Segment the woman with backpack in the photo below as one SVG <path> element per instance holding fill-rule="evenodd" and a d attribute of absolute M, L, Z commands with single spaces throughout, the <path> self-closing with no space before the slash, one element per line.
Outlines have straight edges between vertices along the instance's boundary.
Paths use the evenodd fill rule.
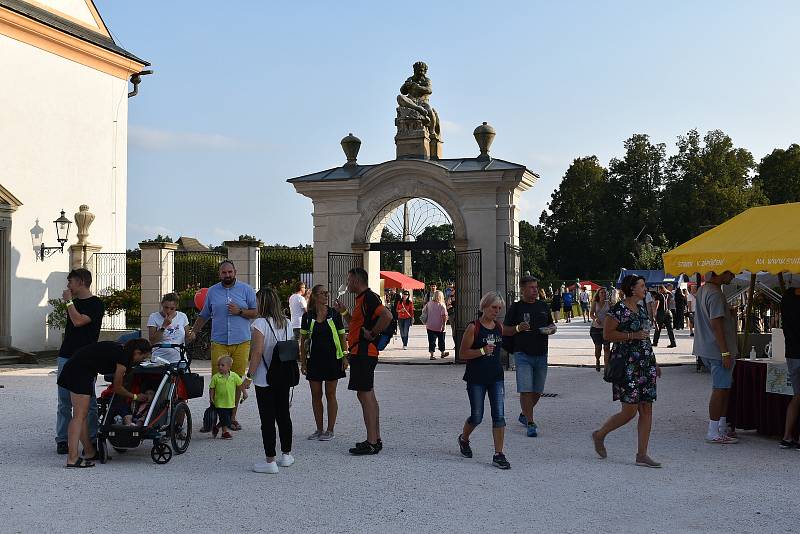
<path fill-rule="evenodd" d="M 316 431 L 306 438 L 310 440 L 328 441 L 334 438 L 334 430 L 338 409 L 336 394 L 338 380 L 346 376 L 347 360 L 344 356 L 344 350 L 346 346 L 345 331 L 341 314 L 328 305 L 329 293 L 325 285 L 318 284 L 313 287 L 308 304 L 308 311 L 302 315 L 300 333 L 300 352 L 301 372 L 306 376 L 311 390 L 313 414 L 316 424 Z M 327 430 L 323 431 L 323 422 L 324 411 L 322 399 L 323 391 L 323 383 L 328 406 L 328 423 Z"/>
<path fill-rule="evenodd" d="M 502 297 L 496 292 L 488 292 L 480 301 L 481 318 L 468 325 L 462 339 L 459 355 L 461 359 L 466 360 L 466 367 L 463 379 L 467 382 L 467 389 L 470 405 L 470 415 L 464 424 L 462 432 L 458 437 L 458 442 L 462 456 L 472 458 L 473 453 L 469 441 L 470 435 L 481 422 L 484 414 L 484 400 L 488 392 L 491 410 L 492 430 L 495 451 L 492 464 L 501 469 L 511 469 L 503 451 L 505 426 L 504 409 L 504 374 L 500 359 L 500 352 L 503 333 L 503 326 L 495 319 L 505 306 Z"/>
<path fill-rule="evenodd" d="M 261 424 L 261 432 L 266 459 L 256 462 L 253 467 L 254 472 L 276 474 L 280 467 L 289 467 L 296 461 L 291 454 L 292 444 L 292 424 L 289 411 L 290 403 L 289 395 L 290 387 L 287 383 L 268 383 L 268 375 L 278 343 L 293 340 L 291 324 L 281 310 L 280 299 L 273 288 L 263 288 L 256 294 L 258 317 L 251 325 L 251 341 L 249 367 L 242 387 L 248 389 L 251 383 L 255 384 L 256 396 Z M 276 423 L 280 439 L 282 455 L 276 458 Z"/>

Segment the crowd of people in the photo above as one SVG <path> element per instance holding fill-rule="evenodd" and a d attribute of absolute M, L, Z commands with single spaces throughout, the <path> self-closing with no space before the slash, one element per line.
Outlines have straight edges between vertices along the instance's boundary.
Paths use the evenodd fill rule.
<path fill-rule="evenodd" d="M 356 296 L 352 310 L 330 296 L 326 286 L 298 284 L 288 301 L 290 316 L 286 318 L 280 297 L 272 287 L 256 290 L 236 278 L 236 267 L 227 259 L 219 265 L 220 282 L 209 288 L 201 311 L 191 328 L 187 316 L 177 309 L 177 295 L 170 293 L 162 297 L 161 310 L 148 317 L 148 339 L 133 339 L 123 345 L 113 342 L 97 342 L 103 311 L 102 301 L 91 294 L 91 273 L 83 268 L 70 271 L 64 296 L 69 318 L 58 360 L 57 453 L 67 454 L 67 468 L 92 467 L 98 453 L 94 445 L 97 427 L 94 393 L 97 374 L 114 374 L 113 391 L 122 398 L 142 403 L 149 401 L 148 392 L 134 393 L 126 389 L 123 379 L 133 366 L 154 355 L 170 363 L 181 357 L 171 346 L 152 349 L 151 345 L 189 343 L 211 319 L 211 372 L 208 397 L 219 421 L 200 430 L 230 440 L 242 427 L 236 415 L 251 386 L 255 388 L 265 458 L 254 464 L 253 471 L 273 474 L 295 462 L 292 452 L 291 388 L 298 383 L 280 369 L 291 361 L 309 383 L 315 427 L 308 440 L 332 441 L 338 414 L 337 384 L 349 374 L 348 389 L 356 392 L 364 420 L 365 438 L 348 450 L 354 456 L 379 454 L 383 448 L 374 378 L 381 337 L 395 320 L 405 349 L 416 313 L 409 291 L 399 291 L 386 303 L 368 287 L 368 273 L 359 267 L 349 271 L 346 288 Z M 673 347 L 675 329 L 686 319 L 694 339 L 693 353 L 711 372 L 707 443 L 729 445 L 739 440 L 725 418 L 737 352 L 735 311 L 728 305 L 720 286 L 731 282 L 734 274 L 709 272 L 702 287 L 675 291 L 665 285 L 650 293 L 642 276 L 628 275 L 622 281 L 618 292 L 600 288 L 591 297 L 580 290 L 577 299 L 595 346 L 596 367 L 612 385 L 612 396 L 622 407 L 590 435 L 599 458 L 606 458 L 605 436 L 638 416 L 636 466 L 661 467 L 647 452 L 660 371 L 654 350 L 662 327 L 666 327 Z M 456 440 L 461 456 L 473 458 L 470 438 L 483 419 L 486 396 L 489 400 L 494 446 L 493 465 L 504 470 L 511 466 L 504 449 L 505 413 L 505 384 L 500 349 L 513 353 L 520 410 L 517 420 L 532 438 L 541 433 L 534 411 L 544 390 L 548 367 L 548 343 L 563 309 L 567 323 L 572 320 L 572 292 L 555 290 L 548 306 L 545 292 L 534 277 L 525 275 L 520 280 L 521 299 L 507 306 L 498 292 L 488 292 L 482 297 L 476 319 L 467 325 L 457 352 L 463 362 L 469 413 Z M 786 355 L 794 392 L 787 416 L 783 448 L 797 448 L 797 419 L 800 414 L 800 289 L 791 289 L 783 296 L 782 313 L 786 337 Z M 454 290 L 447 296 L 432 283 L 422 308 L 422 322 L 427 330 L 430 358 L 447 358 L 443 333 L 456 305 Z"/>

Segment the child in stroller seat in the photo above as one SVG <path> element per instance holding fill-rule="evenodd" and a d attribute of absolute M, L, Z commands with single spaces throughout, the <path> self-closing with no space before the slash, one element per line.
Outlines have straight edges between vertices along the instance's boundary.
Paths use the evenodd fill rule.
<path fill-rule="evenodd" d="M 155 391 L 151 389 L 147 389 L 144 393 L 137 395 L 137 405 L 134 413 L 132 409 L 133 402 L 116 396 L 111 408 L 114 414 L 114 424 L 123 424 L 129 426 L 141 426 L 144 422 L 148 411 L 155 396 Z"/>

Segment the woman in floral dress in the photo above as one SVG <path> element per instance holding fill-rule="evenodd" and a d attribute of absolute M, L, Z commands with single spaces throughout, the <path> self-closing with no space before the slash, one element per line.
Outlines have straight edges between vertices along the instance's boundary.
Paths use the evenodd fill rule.
<path fill-rule="evenodd" d="M 661 373 L 656 361 L 649 338 L 649 319 L 644 307 L 640 302 L 644 299 L 646 292 L 645 279 L 637 275 L 629 275 L 622 279 L 621 289 L 625 297 L 610 309 L 605 319 L 603 334 L 604 339 L 614 343 L 610 359 L 624 358 L 626 362 L 624 381 L 613 384 L 613 399 L 621 401 L 621 411 L 609 418 L 601 428 L 591 433 L 595 449 L 600 458 L 606 458 L 607 454 L 603 439 L 612 431 L 628 423 L 638 414 L 638 449 L 636 457 L 636 465 L 647 467 L 661 467 L 661 464 L 648 457 L 648 445 L 652 422 L 652 404 L 656 399 L 656 381 Z"/>

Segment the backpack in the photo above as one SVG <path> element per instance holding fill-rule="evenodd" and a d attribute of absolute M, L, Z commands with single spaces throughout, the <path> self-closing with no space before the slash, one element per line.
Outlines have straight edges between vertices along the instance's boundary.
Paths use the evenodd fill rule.
<path fill-rule="evenodd" d="M 393 314 L 393 318 L 385 329 L 374 339 L 369 343 L 373 343 L 376 347 L 378 351 L 384 350 L 396 333 L 398 321 Z M 377 305 L 370 310 L 366 310 L 366 294 L 362 303 L 362 313 L 364 317 L 364 328 L 371 330 L 377 322 L 377 319 L 373 318 Z M 379 303 L 381 299 L 375 294 L 376 297 Z"/>
<path fill-rule="evenodd" d="M 299 346 L 297 341 L 293 339 L 289 340 L 287 334 L 287 339 L 283 341 L 279 340 L 269 321 L 265 320 L 277 342 L 273 350 L 272 359 L 270 364 L 267 368 L 267 381 L 270 386 L 279 387 L 293 387 L 299 384 L 300 376 L 298 364 L 299 350 Z M 266 364 L 262 353 L 262 360 Z"/>

